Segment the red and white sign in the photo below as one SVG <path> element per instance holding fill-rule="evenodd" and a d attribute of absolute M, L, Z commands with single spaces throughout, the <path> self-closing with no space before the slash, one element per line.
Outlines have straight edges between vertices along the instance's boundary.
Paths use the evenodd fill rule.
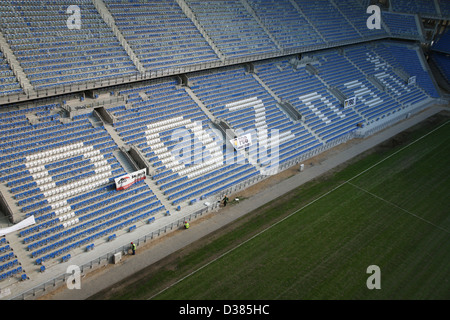
<path fill-rule="evenodd" d="M 119 178 L 115 178 L 116 190 L 124 190 L 128 188 L 133 185 L 133 184 L 146 178 L 146 169 L 143 169 L 127 174 L 120 177 Z"/>

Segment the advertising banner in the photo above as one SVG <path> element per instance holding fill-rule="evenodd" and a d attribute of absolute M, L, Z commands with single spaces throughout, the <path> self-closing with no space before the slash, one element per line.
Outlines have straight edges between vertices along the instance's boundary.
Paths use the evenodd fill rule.
<path fill-rule="evenodd" d="M 137 171 L 127 174 L 115 179 L 116 189 L 117 190 L 124 190 L 128 188 L 138 181 L 140 181 L 146 178 L 146 169 L 142 169 Z"/>
<path fill-rule="evenodd" d="M 355 106 L 356 104 L 356 97 L 351 97 L 353 98 L 346 99 L 344 102 L 344 108 L 351 107 Z"/>

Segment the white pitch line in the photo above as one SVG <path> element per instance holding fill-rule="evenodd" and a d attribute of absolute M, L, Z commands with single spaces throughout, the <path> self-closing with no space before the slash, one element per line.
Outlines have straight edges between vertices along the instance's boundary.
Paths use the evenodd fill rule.
<path fill-rule="evenodd" d="M 164 289 L 147 299 L 147 301 L 157 296 L 162 293 L 191 276 L 223 257 L 260 235 L 265 232 L 269 230 L 292 216 L 297 213 L 333 192 L 341 187 L 346 184 L 350 184 L 350 180 L 351 181 L 365 173 L 402 151 L 419 141 L 446 125 L 450 122 L 450 120 L 422 136 L 383 159 L 344 182 L 300 208 L 290 214 L 272 225 L 261 231 L 255 235 L 241 243 L 214 259 L 180 279 Z M 439 227 L 447 233 L 448 231 Z"/>
<path fill-rule="evenodd" d="M 445 232 L 450 234 L 450 231 L 447 230 L 413 213 L 389 201 L 383 198 L 378 196 L 373 193 L 358 186 L 352 183 L 348 182 L 348 184 L 376 198 L 405 212 L 412 216 L 413 216 L 437 228 Z"/>
<path fill-rule="evenodd" d="M 160 294 L 194 274 L 201 270 L 207 266 L 223 257 L 238 248 L 260 235 L 265 232 L 269 230 L 280 223 L 284 221 L 293 215 L 297 213 L 319 200 L 331 193 L 342 186 L 348 182 L 346 181 L 329 191 L 317 198 L 302 207 L 302 208 L 298 209 L 287 216 L 268 227 L 264 229 L 250 238 L 239 244 L 235 247 L 229 250 L 218 257 L 209 262 L 198 269 L 192 272 L 154 295 L 147 300 L 149 300 L 156 296 Z"/>
<path fill-rule="evenodd" d="M 424 135 L 415 140 L 407 145 L 401 148 L 395 152 L 366 169 L 364 170 L 360 173 L 351 178 L 342 184 L 344 184 L 353 180 L 363 174 L 375 167 L 379 165 L 381 163 L 387 160 L 419 141 L 436 131 L 442 127 L 450 123 L 450 119 L 443 124 Z"/>

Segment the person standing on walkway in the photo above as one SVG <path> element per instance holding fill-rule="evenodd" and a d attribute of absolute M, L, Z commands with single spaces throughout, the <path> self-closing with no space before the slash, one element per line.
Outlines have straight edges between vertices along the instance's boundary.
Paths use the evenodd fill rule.
<path fill-rule="evenodd" d="M 227 204 L 228 200 L 229 200 L 227 196 L 225 194 L 225 197 L 223 198 L 223 202 L 224 208 Z"/>
<path fill-rule="evenodd" d="M 190 226 L 188 222 L 186 220 L 184 223 L 184 227 L 185 229 L 189 229 L 189 225 Z"/>
<path fill-rule="evenodd" d="M 132 255 L 135 255 L 136 250 L 136 246 L 132 241 L 131 243 Z"/>

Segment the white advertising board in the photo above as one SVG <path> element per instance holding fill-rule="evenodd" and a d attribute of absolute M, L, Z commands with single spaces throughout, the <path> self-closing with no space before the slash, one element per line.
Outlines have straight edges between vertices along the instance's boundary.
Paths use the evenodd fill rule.
<path fill-rule="evenodd" d="M 233 146 L 236 150 L 239 150 L 244 149 L 251 146 L 252 145 L 252 141 L 250 133 L 245 135 L 241 136 L 231 140 L 230 141 Z"/>
<path fill-rule="evenodd" d="M 356 104 L 356 96 L 345 100 L 344 103 L 344 108 L 350 107 L 354 107 Z"/>

